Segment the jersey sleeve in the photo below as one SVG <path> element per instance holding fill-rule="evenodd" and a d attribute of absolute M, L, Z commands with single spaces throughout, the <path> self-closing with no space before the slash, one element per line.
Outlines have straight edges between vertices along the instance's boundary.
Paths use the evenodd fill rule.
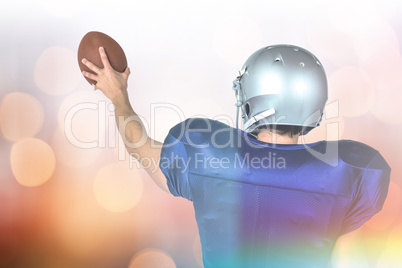
<path fill-rule="evenodd" d="M 360 175 L 355 184 L 350 206 L 342 226 L 341 235 L 352 231 L 358 228 L 362 225 L 382 209 L 384 203 L 387 195 L 390 181 L 390 172 L 391 170 L 384 158 L 377 152 L 369 164 L 361 171 Z"/>
<path fill-rule="evenodd" d="M 159 165 L 162 172 L 165 176 L 167 181 L 167 185 L 171 193 L 175 196 L 180 196 L 185 198 L 191 201 L 192 199 L 191 193 L 188 180 L 189 163 L 187 154 L 185 146 L 181 140 L 174 134 L 178 127 L 179 129 L 179 125 L 171 129 L 171 130 L 165 139 L 161 152 L 161 156 Z"/>

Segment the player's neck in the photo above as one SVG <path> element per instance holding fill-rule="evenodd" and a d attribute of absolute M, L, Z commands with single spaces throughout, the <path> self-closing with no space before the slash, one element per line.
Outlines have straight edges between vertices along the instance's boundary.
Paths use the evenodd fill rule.
<path fill-rule="evenodd" d="M 257 140 L 268 143 L 281 144 L 297 144 L 299 135 L 295 135 L 291 136 L 285 134 L 285 135 L 278 134 L 274 132 L 266 131 L 260 131 L 262 132 L 258 133 Z"/>

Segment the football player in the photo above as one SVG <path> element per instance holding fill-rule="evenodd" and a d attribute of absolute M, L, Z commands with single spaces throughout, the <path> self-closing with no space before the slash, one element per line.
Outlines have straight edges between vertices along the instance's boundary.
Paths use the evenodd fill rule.
<path fill-rule="evenodd" d="M 96 74 L 84 73 L 86 77 L 97 81 L 96 88 L 101 90 L 114 104 L 117 125 L 130 153 L 141 161 L 151 159 L 147 171 L 156 183 L 164 190 L 193 202 L 202 248 L 204 267 L 327 267 L 338 238 L 357 229 L 381 209 L 387 195 L 390 177 L 390 168 L 379 152 L 367 145 L 352 140 L 320 141 L 308 144 L 297 144 L 300 137 L 319 125 L 322 119 L 327 98 L 327 80 L 323 66 L 313 54 L 303 48 L 291 45 L 275 45 L 262 48 L 248 58 L 233 84 L 238 108 L 243 122 L 243 129 L 234 128 L 217 121 L 201 118 L 190 118 L 173 127 L 162 144 L 155 142 L 146 134 L 143 124 L 130 105 L 127 90 L 128 69 L 123 73 L 116 72 L 110 65 L 104 50 L 99 50 L 105 68 L 101 69 L 86 60 L 82 61 Z"/>

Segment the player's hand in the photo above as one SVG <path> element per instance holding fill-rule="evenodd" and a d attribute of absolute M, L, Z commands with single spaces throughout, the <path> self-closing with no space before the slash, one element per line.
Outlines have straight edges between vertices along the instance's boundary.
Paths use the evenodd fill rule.
<path fill-rule="evenodd" d="M 124 102 L 128 100 L 127 85 L 128 87 L 127 81 L 130 74 L 130 69 L 128 68 L 123 72 L 121 73 L 114 70 L 110 63 L 103 47 L 100 47 L 99 50 L 100 55 L 104 68 L 100 68 L 91 62 L 86 59 L 82 59 L 82 63 L 86 65 L 89 69 L 95 73 L 95 74 L 84 71 L 82 73 L 84 76 L 97 82 L 95 86 L 95 90 L 98 89 L 102 91 L 115 105 L 122 101 Z"/>

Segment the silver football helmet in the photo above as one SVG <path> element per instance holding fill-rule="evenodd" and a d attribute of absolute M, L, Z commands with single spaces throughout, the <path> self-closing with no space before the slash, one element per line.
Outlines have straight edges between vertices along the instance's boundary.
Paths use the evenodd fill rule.
<path fill-rule="evenodd" d="M 264 125 L 285 125 L 304 126 L 302 134 L 305 134 L 313 128 L 319 125 L 322 119 L 325 104 L 327 100 L 328 91 L 327 86 L 327 78 L 323 67 L 319 60 L 311 53 L 305 49 L 291 45 L 274 45 L 259 49 L 250 56 L 244 64 L 233 84 L 237 101 L 236 106 L 241 109 L 241 113 L 243 121 L 243 129 L 247 132 L 251 132 L 257 128 Z"/>

